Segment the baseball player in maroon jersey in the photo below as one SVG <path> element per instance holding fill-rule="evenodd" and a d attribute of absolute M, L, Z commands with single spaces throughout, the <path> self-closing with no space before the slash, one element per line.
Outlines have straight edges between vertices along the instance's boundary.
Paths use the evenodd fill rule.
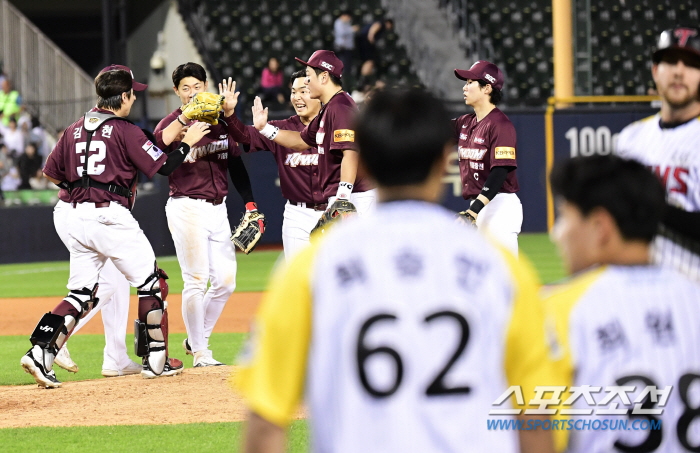
<path fill-rule="evenodd" d="M 376 205 L 376 193 L 367 179 L 358 174 L 358 156 L 353 123 L 358 108 L 351 97 L 343 90 L 341 81 L 343 64 L 332 51 L 317 50 L 307 62 L 297 58 L 295 59 L 306 66 L 306 84 L 311 98 L 320 100 L 323 105 L 318 115 L 300 132 L 282 129 L 267 122 L 267 109 L 263 107 L 259 97 L 254 98 L 253 115 L 255 128 L 266 138 L 288 148 L 301 152 L 311 147 L 317 146 L 320 185 L 323 191 L 323 198 L 314 201 L 323 203 L 327 201 L 329 207 L 337 200 L 349 200 L 354 204 L 359 214 L 365 213 Z"/>
<path fill-rule="evenodd" d="M 469 209 L 460 213 L 462 217 L 484 230 L 517 256 L 518 252 L 518 236 L 521 230 L 523 216 L 521 203 L 516 193 L 519 189 L 516 173 L 516 134 L 514 126 L 508 118 L 496 105 L 502 99 L 503 75 L 497 66 L 487 61 L 478 61 L 468 70 L 455 69 L 456 77 L 467 82 L 463 88 L 465 103 L 474 109 L 474 113 L 464 115 L 453 120 L 453 125 L 458 145 L 458 152 L 463 198 L 471 201 Z"/>
<path fill-rule="evenodd" d="M 59 221 L 67 223 L 67 243 L 70 254 L 69 293 L 53 310 L 42 317 L 30 338 L 33 347 L 21 358 L 21 366 L 35 378 L 40 387 L 53 388 L 61 386 L 52 368 L 55 356 L 80 320 L 100 302 L 96 296 L 100 271 L 108 258 L 136 289 L 139 297 L 139 318 L 136 322 L 135 352 L 144 359 L 142 374 L 145 378 L 182 373 L 182 361 L 168 358 L 167 276 L 157 265 L 152 247 L 130 211 L 134 199 L 137 169 L 151 178 L 157 173 L 168 175 L 184 161 L 190 147 L 208 132 L 208 124 L 196 125 L 187 132 L 178 150 L 167 156 L 147 138 L 143 131 L 125 119 L 135 100 L 134 91 L 144 91 L 146 85 L 135 82 L 129 68 L 113 64 L 101 71 L 95 80 L 97 106 L 68 128 L 48 158 L 44 171 L 47 178 L 68 191 L 68 201 L 73 209 Z"/>
<path fill-rule="evenodd" d="M 233 136 L 236 141 L 244 145 L 244 149 L 250 152 L 267 150 L 273 153 L 278 167 L 281 192 L 288 201 L 285 206 L 282 234 L 285 256 L 287 260 L 309 243 L 310 233 L 327 207 L 318 175 L 319 155 L 315 146 L 302 151 L 285 147 L 260 135 L 254 126 L 245 126 L 234 114 L 230 119 L 237 132 Z M 286 119 L 270 121 L 272 125 L 284 130 L 301 132 L 318 114 L 321 108 L 320 100 L 310 98 L 308 89 L 305 84 L 306 72 L 302 70 L 293 73 L 290 80 L 292 84 L 290 100 L 297 114 Z"/>
<path fill-rule="evenodd" d="M 240 150 L 231 135 L 231 127 L 228 120 L 233 114 L 238 95 L 235 91 L 235 83 L 230 78 L 219 84 L 219 93 L 225 96 L 224 115 L 190 151 L 184 163 L 169 176 L 170 196 L 166 206 L 166 213 L 184 280 L 182 311 L 188 335 L 182 344 L 187 353 L 194 356 L 194 367 L 223 365 L 214 358 L 207 342 L 225 305 L 235 288 L 237 266 L 234 246 L 230 239 L 231 232 L 225 201 L 228 191 L 228 173 L 246 205 L 246 211 L 257 211 L 249 176 L 240 156 Z M 205 69 L 197 63 L 186 63 L 177 67 L 172 75 L 175 93 L 179 96 L 184 107 L 198 93 L 207 91 L 208 86 Z M 154 131 L 158 145 L 167 152 L 178 149 L 181 134 L 198 123 L 191 123 L 182 113 L 182 108 L 178 108 L 159 123 Z M 208 290 L 207 281 L 212 281 Z"/>

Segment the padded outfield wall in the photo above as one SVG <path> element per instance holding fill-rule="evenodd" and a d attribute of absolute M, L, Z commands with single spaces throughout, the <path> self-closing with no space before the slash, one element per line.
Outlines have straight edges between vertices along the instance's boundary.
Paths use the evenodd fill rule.
<path fill-rule="evenodd" d="M 613 148 L 617 134 L 625 125 L 654 113 L 653 109 L 624 107 L 619 109 L 607 108 L 554 110 L 552 118 L 552 137 L 553 149 L 549 150 L 555 162 L 576 155 L 609 154 Z M 516 128 L 518 140 L 518 176 L 521 190 L 519 194 L 524 210 L 523 232 L 542 232 L 548 229 L 548 205 L 551 211 L 551 201 L 547 197 L 546 175 L 547 171 L 547 142 L 544 110 L 528 111 L 506 111 Z M 68 259 L 68 253 L 55 232 L 52 215 L 53 208 L 48 206 L 0 208 L 0 263 L 47 261 Z M 259 152 L 243 156 L 251 177 L 255 198 L 268 220 L 268 229 L 262 241 L 267 244 L 280 244 L 283 211 L 285 202 L 280 193 L 275 163 L 270 153 Z M 167 225 L 164 208 L 167 197 L 167 184 L 162 176 L 155 176 L 164 180 L 155 185 L 161 189 L 154 194 L 139 196 L 133 213 L 159 256 L 176 254 Z M 466 209 L 466 203 L 461 197 L 459 174 L 455 153 L 448 166 L 448 173 L 445 177 L 445 206 L 456 211 Z M 230 184 L 230 195 L 227 201 L 230 221 L 234 227 L 244 212 L 243 201 Z"/>

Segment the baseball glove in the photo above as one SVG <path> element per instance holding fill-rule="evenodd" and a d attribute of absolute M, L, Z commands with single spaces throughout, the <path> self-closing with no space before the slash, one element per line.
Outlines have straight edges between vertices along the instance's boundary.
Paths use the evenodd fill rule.
<path fill-rule="evenodd" d="M 188 119 L 202 121 L 214 125 L 218 124 L 218 118 L 220 113 L 223 109 L 224 100 L 224 96 L 206 92 L 197 93 L 190 102 L 183 107 L 182 112 Z"/>
<path fill-rule="evenodd" d="M 256 210 L 252 211 L 247 211 L 243 216 L 239 224 L 232 233 L 231 240 L 238 248 L 246 254 L 252 252 L 264 233 L 266 225 L 266 220 L 264 214 Z"/>
<path fill-rule="evenodd" d="M 311 231 L 310 236 L 315 236 L 319 234 L 324 234 L 330 225 L 357 212 L 356 207 L 349 200 L 336 200 L 323 214 L 315 226 Z"/>
<path fill-rule="evenodd" d="M 476 215 L 470 210 L 466 210 L 456 214 L 457 222 L 472 226 L 476 228 Z"/>

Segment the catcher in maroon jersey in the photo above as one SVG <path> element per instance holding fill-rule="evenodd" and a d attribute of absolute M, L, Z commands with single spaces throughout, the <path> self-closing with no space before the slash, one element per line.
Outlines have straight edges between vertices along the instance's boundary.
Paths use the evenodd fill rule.
<path fill-rule="evenodd" d="M 229 237 L 231 233 L 225 201 L 228 191 L 228 173 L 246 205 L 246 212 L 239 228 L 249 225 L 257 227 L 257 237 L 246 236 L 255 240 L 241 248 L 246 253 L 251 251 L 264 231 L 265 223 L 264 215 L 258 211 L 253 196 L 250 179 L 240 155 L 240 150 L 232 136 L 233 129 L 229 120 L 233 114 L 238 95 L 235 91 L 235 82 L 230 78 L 219 83 L 220 101 L 212 105 L 215 115 L 208 118 L 196 117 L 212 123 L 208 134 L 192 147 L 183 165 L 169 176 L 170 196 L 166 206 L 166 213 L 184 280 L 182 311 L 188 335 L 183 344 L 185 351 L 194 356 L 194 367 L 223 365 L 214 359 L 208 343 L 212 331 L 225 305 L 235 288 L 237 267 L 235 249 Z M 186 63 L 177 67 L 172 74 L 173 88 L 184 104 L 161 121 L 155 129 L 156 139 L 166 152 L 177 147 L 181 133 L 201 123 L 191 120 L 190 112 L 199 96 L 219 97 L 207 92 L 208 84 L 205 69 L 197 63 Z"/>
<path fill-rule="evenodd" d="M 44 171 L 47 178 L 65 190 L 63 197 L 73 208 L 59 220 L 68 223 L 60 228 L 67 232 L 66 243 L 70 253 L 69 294 L 50 312 L 43 316 L 30 338 L 33 347 L 21 358 L 21 366 L 33 376 L 40 387 L 53 388 L 61 386 L 52 368 L 55 357 L 76 326 L 100 301 L 96 296 L 99 274 L 107 259 L 111 259 L 115 266 L 138 291 L 139 301 L 139 318 L 136 322 L 135 352 L 143 359 L 142 375 L 147 378 L 182 373 L 183 362 L 168 357 L 167 275 L 157 266 L 153 249 L 130 211 L 134 199 L 137 170 L 141 170 L 150 178 L 157 173 L 169 175 L 183 162 L 191 146 L 208 132 L 208 124 L 199 124 L 188 130 L 178 148 L 167 156 L 148 139 L 143 131 L 126 119 L 136 98 L 134 92 L 146 90 L 146 85 L 135 81 L 129 68 L 113 64 L 101 71 L 95 80 L 97 106 L 68 128 L 48 158 Z"/>
<path fill-rule="evenodd" d="M 471 201 L 469 209 L 460 213 L 460 218 L 476 225 L 479 229 L 483 229 L 517 256 L 518 252 L 518 243 L 517 239 L 521 229 L 523 216 L 521 203 L 516 193 L 519 189 L 516 173 L 517 163 L 516 159 L 517 149 L 515 128 L 506 115 L 495 106 L 502 100 L 503 74 L 497 66 L 487 61 L 478 61 L 468 70 L 455 69 L 456 77 L 467 82 L 463 88 L 465 103 L 474 109 L 474 113 L 464 115 L 453 120 L 453 125 L 458 146 L 460 174 L 463 186 L 463 198 Z"/>
<path fill-rule="evenodd" d="M 254 98 L 253 115 L 255 128 L 266 138 L 293 150 L 302 151 L 315 146 L 318 154 L 319 177 L 324 199 L 328 200 L 328 211 L 332 211 L 340 205 L 347 206 L 361 214 L 370 210 L 376 205 L 376 193 L 368 180 L 358 173 L 358 155 L 353 124 L 357 109 L 355 102 L 343 89 L 341 80 L 342 76 L 343 64 L 332 51 L 317 50 L 307 62 L 297 58 L 295 59 L 306 66 L 306 77 L 305 82 L 311 98 L 320 100 L 323 105 L 318 115 L 301 132 L 284 130 L 267 122 L 267 109 L 263 107 L 259 97 Z"/>

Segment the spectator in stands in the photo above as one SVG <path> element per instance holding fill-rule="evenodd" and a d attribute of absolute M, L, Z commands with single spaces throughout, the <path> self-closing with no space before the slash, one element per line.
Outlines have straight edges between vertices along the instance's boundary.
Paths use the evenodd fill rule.
<path fill-rule="evenodd" d="M 7 147 L 4 143 L 0 143 L 0 200 L 4 199 L 2 188 L 2 182 L 4 178 L 10 171 L 14 165 L 14 161 L 10 155 Z"/>
<path fill-rule="evenodd" d="M 285 100 L 283 84 L 284 83 L 282 71 L 279 62 L 276 57 L 270 57 L 267 67 L 263 69 L 261 80 L 261 86 L 263 93 L 262 99 L 267 102 L 276 101 L 280 104 L 284 104 Z"/>
<path fill-rule="evenodd" d="M 21 181 L 19 189 L 31 189 L 30 178 L 36 177 L 38 172 L 40 172 L 42 168 L 42 157 L 38 153 L 36 144 L 32 143 L 28 143 L 25 148 L 24 152 L 20 157 L 17 164 Z"/>
<path fill-rule="evenodd" d="M 37 145 L 39 154 L 41 155 L 43 160 L 45 161 L 52 149 L 49 145 L 46 132 L 39 122 L 38 118 L 34 116 L 31 116 L 31 128 L 29 132 L 29 140 Z"/>
<path fill-rule="evenodd" d="M 20 114 L 23 109 L 21 103 L 21 98 L 18 92 L 12 89 L 11 83 L 9 79 L 5 78 L 2 82 L 0 93 L 0 121 L 4 126 L 8 126 L 10 120 L 13 118 L 17 120 Z"/>
<path fill-rule="evenodd" d="M 16 157 L 20 155 L 23 151 L 25 142 L 22 132 L 17 126 L 17 121 L 13 118 L 11 118 L 6 126 L 0 122 L 0 132 L 3 137 L 3 141 L 7 146 L 11 156 Z"/>
<path fill-rule="evenodd" d="M 371 24 L 366 25 L 357 33 L 357 46 L 362 64 L 360 73 L 362 78 L 369 78 L 374 72 L 374 67 L 378 57 L 376 46 L 376 41 L 388 30 L 393 30 L 393 21 L 390 19 L 385 19 L 382 21 L 377 21 Z"/>
<path fill-rule="evenodd" d="M 352 17 L 349 10 L 344 10 L 336 20 L 334 24 L 334 38 L 335 54 L 342 62 L 344 67 L 343 72 L 344 76 L 352 76 L 352 68 L 353 52 L 355 45 L 355 34 L 360 28 L 356 25 L 352 26 Z M 347 77 L 343 78 L 347 81 Z M 350 88 L 348 85 L 346 89 Z"/>

